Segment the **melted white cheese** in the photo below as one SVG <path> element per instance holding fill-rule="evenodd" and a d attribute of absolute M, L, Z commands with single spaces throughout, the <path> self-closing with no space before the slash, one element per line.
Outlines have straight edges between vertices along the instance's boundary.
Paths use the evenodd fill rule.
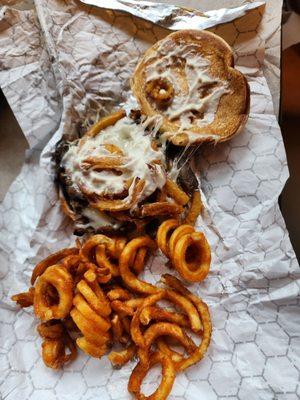
<path fill-rule="evenodd" d="M 86 224 L 81 224 L 83 225 L 78 224 L 78 228 L 81 228 L 85 229 L 90 226 L 96 231 L 101 229 L 101 228 L 109 226 L 116 230 L 120 228 L 121 224 L 121 223 L 105 214 L 100 212 L 97 210 L 90 207 L 88 207 L 83 210 L 82 215 L 88 218 L 89 222 Z"/>
<path fill-rule="evenodd" d="M 165 42 L 157 49 L 158 55 L 149 57 L 146 61 L 148 65 L 145 71 L 147 82 L 160 78 L 166 78 L 173 86 L 175 94 L 173 99 L 168 107 L 160 112 L 170 120 L 179 123 L 179 132 L 184 132 L 189 134 L 188 130 L 194 126 L 202 127 L 212 123 L 215 117 L 220 99 L 224 94 L 229 93 L 227 82 L 210 75 L 210 61 L 206 58 L 200 55 L 198 45 L 182 43 L 178 45 L 174 42 Z M 182 75 L 178 73 L 184 69 L 184 83 Z M 194 135 L 190 132 L 189 138 L 192 142 Z M 198 113 L 194 116 L 193 111 Z M 177 67 L 175 63 L 179 63 Z M 199 135 L 194 138 L 199 138 Z"/>
<path fill-rule="evenodd" d="M 80 141 L 72 144 L 62 159 L 62 164 L 75 185 L 80 188 L 83 184 L 86 190 L 92 193 L 100 196 L 121 193 L 124 189 L 127 182 L 138 178 L 145 181 L 144 187 L 139 197 L 139 202 L 150 195 L 158 188 L 162 188 L 166 182 L 165 161 L 163 153 L 160 149 L 154 150 L 151 146 L 151 135 L 145 134 L 145 127 L 152 121 L 145 121 L 141 124 L 135 124 L 131 118 L 124 117 L 115 124 L 103 130 L 97 135 L 85 141 Z M 110 153 L 103 145 L 106 144 L 112 144 L 118 146 L 122 151 L 126 162 L 122 167 L 122 173 L 118 173 L 107 169 L 98 171 L 84 168 L 84 160 L 93 157 L 113 157 L 117 154 Z M 128 196 L 130 197 L 133 185 L 131 185 Z"/>

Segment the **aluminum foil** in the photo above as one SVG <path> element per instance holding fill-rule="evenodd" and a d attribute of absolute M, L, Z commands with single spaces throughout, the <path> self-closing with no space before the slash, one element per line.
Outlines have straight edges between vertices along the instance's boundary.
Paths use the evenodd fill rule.
<path fill-rule="evenodd" d="M 264 0 L 252 3 L 247 3 L 239 7 L 231 8 L 225 8 L 203 12 L 203 13 L 197 10 L 163 3 L 145 1 L 125 0 L 110 0 L 108 3 L 107 0 L 80 0 L 82 3 L 102 8 L 125 12 L 156 24 L 160 26 L 171 30 L 194 29 L 206 29 L 215 26 L 220 23 L 226 23 L 242 16 L 248 11 L 252 9 L 257 8 L 265 4 Z"/>

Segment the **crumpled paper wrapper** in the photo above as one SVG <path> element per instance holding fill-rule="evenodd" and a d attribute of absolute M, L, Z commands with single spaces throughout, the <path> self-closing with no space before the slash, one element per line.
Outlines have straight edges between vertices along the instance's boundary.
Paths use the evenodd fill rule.
<path fill-rule="evenodd" d="M 141 54 L 152 44 L 166 35 L 168 31 L 151 23 L 120 13 L 83 6 L 77 1 L 36 1 L 34 10 L 19 11 L 5 6 L 0 11 L 0 84 L 26 136 L 30 146 L 22 172 L 12 185 L 0 208 L 1 314 L 1 356 L 0 361 L 2 398 L 6 400 L 25 399 L 44 400 L 61 399 L 128 399 L 127 383 L 133 362 L 119 370 L 113 370 L 107 358 L 93 359 L 81 354 L 76 361 L 58 372 L 47 369 L 40 358 L 40 341 L 35 330 L 36 324 L 31 310 L 19 310 L 10 300 L 11 294 L 27 289 L 33 266 L 49 253 L 73 243 L 72 226 L 60 210 L 53 179 L 52 151 L 61 134 L 75 132 L 77 123 L 88 115 L 104 114 L 129 98 L 129 79 Z M 234 49 L 237 67 L 246 75 L 251 89 L 251 109 L 248 123 L 243 133 L 227 143 L 202 146 L 193 162 L 201 177 L 201 189 L 206 200 L 206 210 L 198 222 L 198 229 L 204 230 L 211 244 L 213 257 L 211 272 L 205 282 L 190 287 L 209 304 L 214 328 L 211 345 L 205 359 L 178 376 L 169 399 L 296 399 L 299 395 L 300 344 L 299 337 L 299 269 L 278 204 L 278 197 L 288 177 L 287 161 L 280 131 L 274 112 L 271 95 L 264 75 L 265 40 L 277 36 L 279 31 L 277 16 L 258 7 L 231 23 L 219 25 L 212 29 L 230 43 Z M 164 257 L 158 255 L 152 259 L 144 278 L 154 283 L 167 270 Z M 158 370 L 150 372 L 143 387 L 148 395 L 158 379 Z"/>

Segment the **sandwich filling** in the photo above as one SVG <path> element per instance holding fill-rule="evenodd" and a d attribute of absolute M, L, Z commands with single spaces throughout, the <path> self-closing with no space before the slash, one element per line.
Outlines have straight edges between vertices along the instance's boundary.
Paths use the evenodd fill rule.
<path fill-rule="evenodd" d="M 156 147 L 153 142 L 152 137 L 155 132 L 145 130 L 150 122 L 147 120 L 138 124 L 128 117 L 124 117 L 111 126 L 101 130 L 95 137 L 84 136 L 80 139 L 70 143 L 68 149 L 61 159 L 61 166 L 71 181 L 71 185 L 77 191 L 83 193 L 85 197 L 89 199 L 89 203 L 97 203 L 97 199 L 104 200 L 120 199 L 126 202 L 130 202 L 133 196 L 138 196 L 134 203 L 143 201 L 158 189 L 162 188 L 166 182 L 165 157 L 161 148 Z M 89 221 L 89 225 L 96 230 L 103 226 L 110 226 L 117 227 L 115 220 L 89 205 L 81 212 Z M 135 189 L 140 181 L 138 195 Z"/>

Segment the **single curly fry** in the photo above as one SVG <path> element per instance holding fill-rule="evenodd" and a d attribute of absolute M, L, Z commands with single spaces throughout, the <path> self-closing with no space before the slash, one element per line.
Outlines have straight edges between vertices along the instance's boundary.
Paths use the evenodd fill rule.
<path fill-rule="evenodd" d="M 113 125 L 119 120 L 126 116 L 126 114 L 125 110 L 120 110 L 116 112 L 105 117 L 101 119 L 92 126 L 89 131 L 85 133 L 85 134 L 81 140 L 83 140 L 89 137 L 93 137 L 97 135 L 102 130 L 108 127 Z"/>
<path fill-rule="evenodd" d="M 161 250 L 166 257 L 170 257 L 169 241 L 171 236 L 174 231 L 179 225 L 180 224 L 178 220 L 174 219 L 168 219 L 161 224 L 158 229 L 156 238 L 159 249 Z"/>
<path fill-rule="evenodd" d="M 143 190 L 145 185 L 145 181 L 136 179 L 132 184 L 133 186 L 132 193 L 124 199 L 101 199 L 89 204 L 94 208 L 98 209 L 100 211 L 122 211 L 131 209 L 137 202 L 141 193 Z M 129 191 L 132 188 L 130 187 Z"/>
<path fill-rule="evenodd" d="M 199 282 L 205 279 L 210 269 L 211 255 L 210 247 L 203 233 L 195 232 L 194 233 L 185 235 L 179 239 L 176 245 L 172 260 L 176 269 L 183 278 L 190 282 Z"/>
<path fill-rule="evenodd" d="M 42 344 L 42 357 L 44 362 L 47 367 L 54 369 L 59 369 L 64 365 L 65 347 L 63 341 L 60 339 L 46 339 Z"/>
<path fill-rule="evenodd" d="M 147 253 L 147 248 L 140 248 L 136 253 L 136 254 L 133 260 L 131 260 L 131 263 L 133 271 L 138 275 L 139 274 L 143 271 L 146 257 Z"/>
<path fill-rule="evenodd" d="M 140 314 L 140 320 L 143 325 L 148 325 L 152 320 L 159 321 L 165 321 L 174 323 L 182 327 L 186 328 L 190 327 L 190 323 L 189 320 L 186 315 L 176 312 L 169 311 L 164 309 L 157 306 L 149 306 L 143 308 Z"/>
<path fill-rule="evenodd" d="M 38 276 L 42 275 L 46 270 L 49 267 L 53 265 L 57 264 L 61 261 L 66 257 L 70 255 L 77 255 L 78 253 L 78 249 L 76 248 L 65 248 L 49 256 L 36 265 L 32 273 L 31 280 L 31 282 L 32 286 L 35 282 Z"/>
<path fill-rule="evenodd" d="M 74 342 L 66 332 L 61 338 L 53 339 L 46 339 L 42 344 L 42 357 L 44 362 L 47 367 L 54 369 L 59 369 L 66 363 L 75 359 L 77 355 L 77 350 Z M 70 353 L 66 355 L 66 347 L 69 349 Z"/>
<path fill-rule="evenodd" d="M 109 269 L 111 276 L 114 277 L 119 276 L 119 268 L 117 264 L 113 261 L 110 258 L 107 253 L 107 248 L 103 245 L 98 245 L 96 248 L 95 253 L 96 261 L 97 265 L 102 267 L 103 268 Z"/>
<path fill-rule="evenodd" d="M 154 217 L 166 215 L 178 215 L 182 213 L 184 208 L 180 205 L 166 201 L 162 201 L 164 202 L 156 202 L 142 205 L 141 208 L 141 213 L 142 217 Z"/>
<path fill-rule="evenodd" d="M 167 356 L 160 352 L 155 352 L 150 355 L 148 365 L 142 364 L 140 361 L 133 370 L 129 379 L 128 387 L 128 391 L 134 395 L 136 399 L 145 400 L 165 400 L 168 396 L 172 389 L 176 374 L 172 360 L 167 357 Z M 161 364 L 162 370 L 162 379 L 157 389 L 150 396 L 146 396 L 141 393 L 141 388 L 142 382 L 151 367 L 158 363 Z"/>
<path fill-rule="evenodd" d="M 126 364 L 128 362 L 135 356 L 136 352 L 136 347 L 134 343 L 132 343 L 127 347 L 119 351 L 111 351 L 108 357 L 112 364 L 115 368 L 119 368 Z"/>
<path fill-rule="evenodd" d="M 111 308 L 119 315 L 123 317 L 128 316 L 132 316 L 134 313 L 134 309 L 123 302 L 118 300 L 115 300 L 111 302 Z"/>
<path fill-rule="evenodd" d="M 108 345 L 104 344 L 93 343 L 89 341 L 84 337 L 81 337 L 76 339 L 76 343 L 79 348 L 87 354 L 93 357 L 97 358 L 101 358 L 107 351 L 107 346 Z"/>
<path fill-rule="evenodd" d="M 211 257 L 211 252 L 210 247 L 203 233 L 196 232 L 193 226 L 186 224 L 181 225 L 173 218 L 162 223 L 157 232 L 157 243 L 162 252 L 170 258 L 172 264 L 182 277 L 188 281 L 193 282 L 199 282 L 205 279 L 210 269 Z"/>
<path fill-rule="evenodd" d="M 113 239 L 101 234 L 97 234 L 90 237 L 82 246 L 80 250 L 80 256 L 82 260 L 81 261 L 94 263 L 95 261 L 95 250 L 98 245 L 110 246 L 114 246 L 114 244 Z"/>
<path fill-rule="evenodd" d="M 37 317 L 38 317 L 43 321 L 48 321 L 52 319 L 61 319 L 66 317 L 69 313 L 72 306 L 73 294 L 73 280 L 69 272 L 65 268 L 58 264 L 59 265 L 53 265 L 47 268 L 45 272 L 40 276 L 35 287 L 34 300 L 34 311 Z M 52 300 L 47 296 L 47 292 L 50 288 L 52 293 L 54 291 L 57 295 L 57 302 Z"/>
<path fill-rule="evenodd" d="M 144 337 L 140 325 L 140 316 L 144 308 L 151 306 L 163 299 L 171 301 L 174 304 L 182 309 L 186 314 L 188 318 L 191 329 L 195 332 L 201 332 L 202 326 L 197 310 L 191 301 L 178 293 L 172 290 L 160 290 L 158 293 L 151 296 L 146 297 L 142 303 L 135 312 L 132 319 L 131 326 L 131 336 L 136 345 L 142 347 L 145 345 Z"/>
<path fill-rule="evenodd" d="M 105 295 L 100 287 L 97 282 L 91 282 L 87 283 L 84 279 L 78 282 L 76 288 L 86 300 L 92 309 L 100 315 L 106 317 L 110 314 L 111 308 L 107 299 Z"/>
<path fill-rule="evenodd" d="M 117 287 L 107 292 L 107 297 L 108 297 L 110 301 L 118 300 L 122 301 L 131 299 L 132 297 L 132 296 L 127 290 L 120 287 Z"/>
<path fill-rule="evenodd" d="M 30 287 L 32 288 L 29 288 L 28 292 L 24 292 L 14 295 L 11 297 L 12 301 L 15 301 L 20 307 L 24 308 L 32 306 L 34 301 L 34 291 L 35 291 L 34 287 Z"/>
<path fill-rule="evenodd" d="M 195 228 L 190 225 L 184 224 L 185 225 L 180 225 L 172 234 L 169 241 L 169 249 L 171 257 L 170 258 L 172 259 L 175 253 L 175 250 L 177 242 L 184 236 L 188 234 L 192 233 L 196 230 L 193 229 Z"/>
<path fill-rule="evenodd" d="M 166 339 L 168 338 L 159 337 L 156 341 L 156 343 L 158 350 L 167 355 L 173 362 L 175 364 L 183 360 L 184 356 L 178 352 L 170 348 L 170 346 L 166 343 Z"/>
<path fill-rule="evenodd" d="M 149 360 L 149 355 L 150 349 L 152 345 L 157 338 L 161 336 L 170 336 L 174 338 L 186 349 L 189 354 L 195 351 L 197 347 L 193 341 L 186 335 L 182 328 L 175 324 L 167 322 L 158 322 L 150 326 L 144 333 L 144 345 L 138 349 L 138 354 L 140 359 L 143 364 L 148 364 Z"/>
<path fill-rule="evenodd" d="M 176 203 L 183 206 L 187 204 L 188 203 L 190 199 L 188 195 L 181 189 L 179 187 L 175 182 L 170 179 L 167 179 L 165 186 L 165 188 L 167 195 L 174 199 Z"/>
<path fill-rule="evenodd" d="M 123 335 L 124 328 L 120 318 L 118 314 L 114 314 L 111 319 L 111 326 L 113 338 L 113 341 L 116 343 L 121 342 Z"/>
<path fill-rule="evenodd" d="M 159 105 L 157 106 L 163 106 L 168 104 L 173 100 L 174 94 L 174 88 L 170 81 L 168 79 L 164 78 L 159 78 L 151 80 L 150 81 L 146 83 L 145 90 L 145 91 L 148 95 L 150 97 Z"/>
<path fill-rule="evenodd" d="M 209 310 L 207 305 L 200 298 L 193 294 L 185 287 L 182 284 L 178 279 L 173 276 L 169 274 L 164 274 L 162 277 L 162 281 L 170 287 L 174 289 L 180 293 L 184 296 L 190 299 L 194 304 L 200 316 L 203 328 L 202 336 L 202 340 L 200 344 L 194 352 L 187 358 L 183 360 L 176 365 L 176 370 L 180 371 L 184 370 L 190 366 L 195 364 L 201 360 L 204 356 L 207 350 L 210 343 L 212 331 L 212 327 Z"/>
<path fill-rule="evenodd" d="M 37 326 L 37 330 L 41 337 L 47 339 L 58 339 L 62 337 L 65 331 L 64 328 L 63 324 L 58 320 L 52 320 L 40 324 Z"/>
<path fill-rule="evenodd" d="M 81 294 L 77 293 L 74 298 L 73 300 L 73 304 L 78 311 L 82 314 L 82 316 L 86 318 L 86 320 L 90 321 L 91 326 L 96 327 L 94 328 L 104 332 L 108 331 L 111 325 L 109 321 L 100 315 L 96 313 L 84 298 Z M 82 330 L 80 326 L 77 327 Z"/>
<path fill-rule="evenodd" d="M 185 223 L 187 224 L 194 225 L 199 215 L 201 214 L 203 206 L 200 193 L 199 191 L 195 191 L 192 196 L 190 207 L 187 216 L 186 214 Z"/>
<path fill-rule="evenodd" d="M 130 262 L 134 256 L 140 248 L 147 248 L 153 250 L 156 246 L 154 241 L 147 236 L 143 236 L 134 239 L 127 243 L 120 257 L 119 264 L 120 274 L 126 286 L 135 292 L 146 294 L 151 294 L 156 292 L 159 290 L 153 285 L 140 280 L 131 272 L 130 267 Z"/>

